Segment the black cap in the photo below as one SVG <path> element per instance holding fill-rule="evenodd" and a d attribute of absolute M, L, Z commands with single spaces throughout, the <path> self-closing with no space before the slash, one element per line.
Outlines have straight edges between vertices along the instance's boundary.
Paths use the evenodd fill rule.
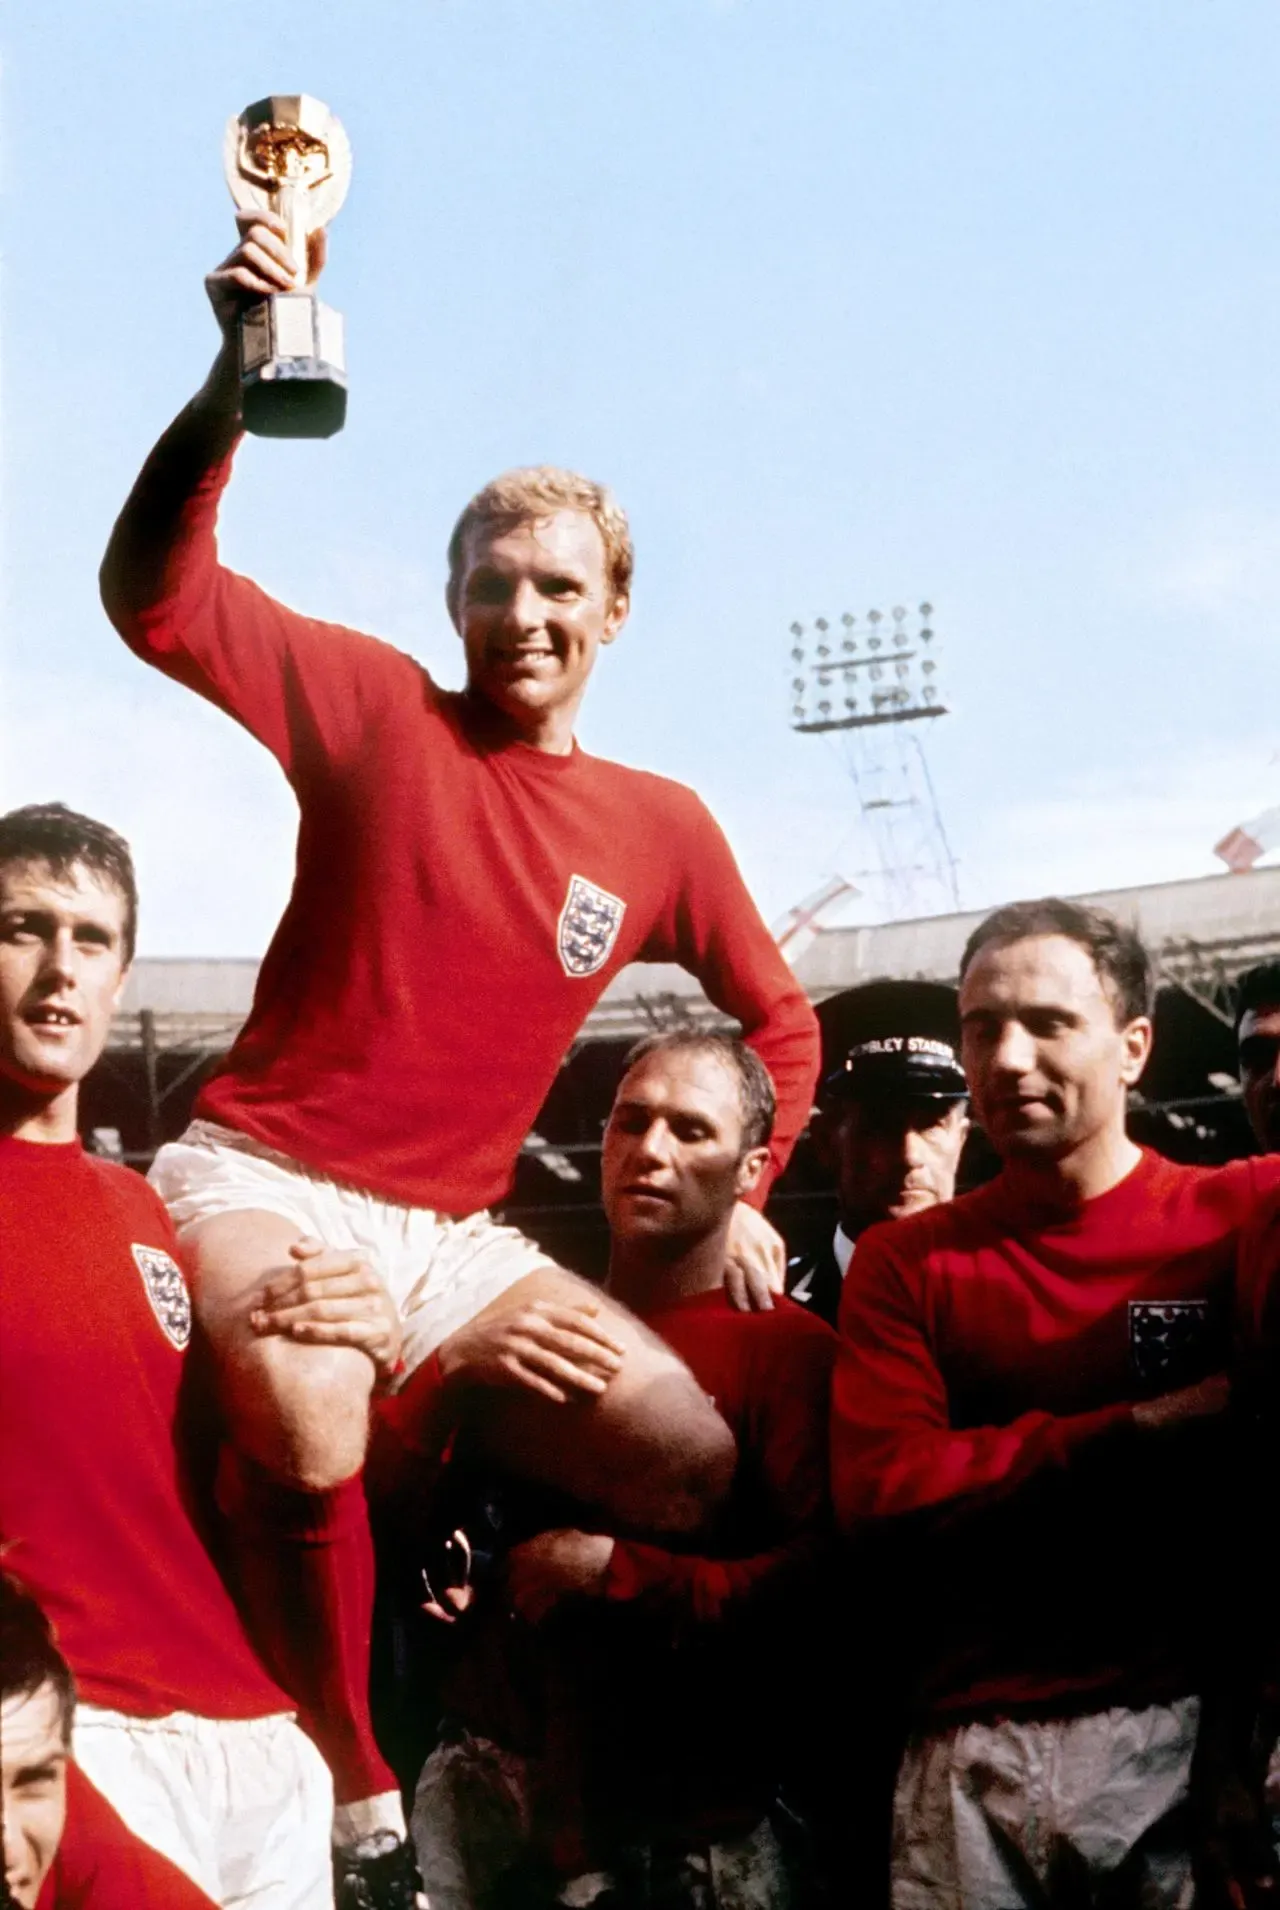
<path fill-rule="evenodd" d="M 845 990 L 816 1005 L 822 1035 L 824 1096 L 957 1102 L 966 1098 L 968 1090 L 958 1057 L 959 1029 L 957 991 L 940 983 L 882 980 Z"/>

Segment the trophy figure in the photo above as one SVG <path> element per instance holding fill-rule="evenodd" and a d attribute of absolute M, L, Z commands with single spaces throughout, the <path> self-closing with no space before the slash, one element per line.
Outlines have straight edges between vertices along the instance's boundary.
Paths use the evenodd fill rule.
<path fill-rule="evenodd" d="M 229 121 L 224 142 L 225 174 L 237 208 L 268 210 L 283 220 L 302 288 L 308 281 L 308 237 L 328 224 L 345 199 L 351 168 L 350 145 L 340 122 L 324 104 L 306 95 L 264 97 Z M 307 290 L 272 295 L 244 310 L 238 322 L 243 419 L 246 429 L 258 435 L 282 437 L 328 437 L 343 427 L 347 397 L 342 317 Z"/>

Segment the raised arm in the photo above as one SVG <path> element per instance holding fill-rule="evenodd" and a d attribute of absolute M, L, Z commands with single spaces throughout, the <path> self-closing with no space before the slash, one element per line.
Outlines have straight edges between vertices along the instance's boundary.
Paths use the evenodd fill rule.
<path fill-rule="evenodd" d="M 747 890 L 724 835 L 701 801 L 687 794 L 681 878 L 666 926 L 672 956 L 699 979 L 711 1002 L 739 1021 L 745 1038 L 768 1068 L 776 1092 L 778 1108 L 768 1168 L 750 1197 L 751 1204 L 762 1208 L 770 1184 L 782 1170 L 810 1114 L 819 1068 L 819 1038 L 817 1021 L 803 990 L 783 958 Z"/>
<path fill-rule="evenodd" d="M 846 1277 L 840 1310 L 840 1340 L 832 1386 L 831 1455 L 832 1494 L 837 1524 L 847 1534 L 870 1523 L 942 1507 L 953 1513 L 977 1511 L 1020 1492 L 1037 1490 L 1084 1456 L 1140 1434 L 1133 1407 L 1125 1403 L 1071 1416 L 1030 1412 L 1003 1426 L 956 1428 L 950 1422 L 946 1384 L 935 1357 L 912 1270 L 900 1265 L 891 1247 L 889 1225 L 862 1236 Z"/>
<path fill-rule="evenodd" d="M 270 215 L 239 214 L 240 241 L 205 284 L 222 333 L 221 347 L 205 384 L 161 438 L 149 456 L 111 535 L 100 575 L 103 604 L 111 620 L 135 654 L 230 714 L 273 751 L 292 780 L 304 773 L 309 760 L 324 761 L 358 745 L 369 701 L 386 692 L 383 678 L 399 680 L 414 667 L 386 646 L 342 628 L 301 617 L 219 562 L 215 532 L 217 509 L 241 430 L 234 320 L 245 301 L 292 285 L 292 270 Z M 286 495 L 282 521 L 292 516 L 296 503 Z M 282 466 L 281 486 L 292 482 Z"/>

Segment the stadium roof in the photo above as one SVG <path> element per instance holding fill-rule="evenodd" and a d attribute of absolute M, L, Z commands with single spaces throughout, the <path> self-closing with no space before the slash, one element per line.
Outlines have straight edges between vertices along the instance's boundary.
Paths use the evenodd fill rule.
<path fill-rule="evenodd" d="M 1280 956 L 1280 870 L 1280 866 L 1177 882 L 1098 892 L 1072 899 L 1098 904 L 1137 926 L 1156 960 L 1163 981 L 1177 985 L 1219 1016 L 1225 1012 L 1231 981 L 1254 961 Z M 134 966 L 113 1034 L 113 1049 L 144 1046 L 140 1016 L 146 1011 L 158 1047 L 225 1048 L 249 1010 L 258 963 L 252 959 L 142 958 Z M 819 930 L 796 962 L 796 973 L 813 1000 L 879 975 L 954 980 L 967 936 L 988 911 L 980 910 L 852 928 Z M 719 1020 L 694 979 L 674 964 L 633 964 L 610 983 L 584 1030 L 584 1039 L 629 1039 L 658 1026 L 691 1019 Z"/>

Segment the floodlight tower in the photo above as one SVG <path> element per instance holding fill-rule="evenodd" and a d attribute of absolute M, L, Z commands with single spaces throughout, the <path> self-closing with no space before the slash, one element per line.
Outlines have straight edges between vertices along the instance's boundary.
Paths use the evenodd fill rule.
<path fill-rule="evenodd" d="M 843 612 L 837 630 L 822 616 L 808 629 L 799 621 L 791 623 L 791 725 L 798 733 L 830 735 L 837 744 L 857 797 L 864 839 L 873 866 L 855 873 L 881 886 L 886 920 L 961 908 L 956 865 L 946 834 L 921 739 L 921 722 L 948 715 L 938 678 L 939 661 L 932 606 L 922 602 L 914 627 L 904 606 L 895 606 L 887 616 L 873 608 L 862 620 Z"/>

